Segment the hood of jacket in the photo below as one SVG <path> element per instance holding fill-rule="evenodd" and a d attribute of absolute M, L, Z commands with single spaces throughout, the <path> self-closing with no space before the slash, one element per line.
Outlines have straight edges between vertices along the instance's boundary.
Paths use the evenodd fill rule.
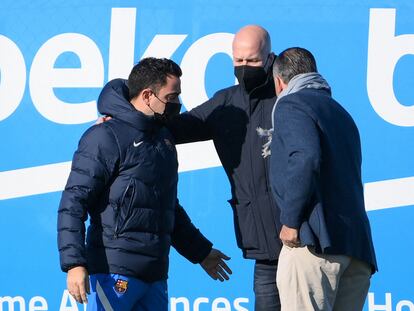
<path fill-rule="evenodd" d="M 127 84 L 127 80 L 123 79 L 115 79 L 108 82 L 104 87 L 99 96 L 97 106 L 98 104 L 98 110 L 100 114 L 112 117 L 123 121 L 140 130 L 148 130 L 160 127 L 159 126 L 154 117 L 146 115 L 140 111 L 136 110 L 134 106 L 129 101 L 129 90 Z"/>

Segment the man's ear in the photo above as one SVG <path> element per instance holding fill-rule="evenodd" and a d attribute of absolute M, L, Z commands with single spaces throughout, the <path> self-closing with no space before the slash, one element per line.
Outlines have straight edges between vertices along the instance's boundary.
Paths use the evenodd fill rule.
<path fill-rule="evenodd" d="M 276 58 L 277 57 L 274 52 L 270 52 L 269 57 L 269 62 L 272 66 L 274 62 L 274 61 Z"/>
<path fill-rule="evenodd" d="M 279 81 L 281 88 L 282 91 L 286 88 L 288 84 L 284 82 L 282 78 L 279 76 L 277 77 L 279 77 Z"/>
<path fill-rule="evenodd" d="M 280 77 L 279 75 L 276 75 L 274 78 L 276 94 L 279 95 L 283 90 L 286 86 L 286 85 Z"/>
<path fill-rule="evenodd" d="M 273 64 L 276 57 L 274 53 L 272 52 L 270 52 L 267 56 L 266 60 L 264 64 L 264 67 L 265 71 L 271 73 L 273 69 Z"/>
<path fill-rule="evenodd" d="M 280 86 L 280 80 L 279 76 L 274 76 L 273 78 L 275 82 L 275 86 L 276 94 L 279 95 L 281 91 Z"/>
<path fill-rule="evenodd" d="M 149 105 L 150 98 L 153 93 L 151 89 L 147 88 L 142 91 L 140 95 L 143 101 L 146 105 Z"/>

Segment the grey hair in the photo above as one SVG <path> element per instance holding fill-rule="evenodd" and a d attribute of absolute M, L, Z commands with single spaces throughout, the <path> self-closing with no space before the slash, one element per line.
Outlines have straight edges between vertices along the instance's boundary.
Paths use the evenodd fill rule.
<path fill-rule="evenodd" d="M 317 68 L 315 59 L 311 52 L 303 48 L 297 47 L 293 47 L 287 49 L 280 53 L 274 62 L 273 67 L 273 73 L 274 77 L 279 76 L 286 85 L 295 75 L 313 72 L 317 72 Z"/>

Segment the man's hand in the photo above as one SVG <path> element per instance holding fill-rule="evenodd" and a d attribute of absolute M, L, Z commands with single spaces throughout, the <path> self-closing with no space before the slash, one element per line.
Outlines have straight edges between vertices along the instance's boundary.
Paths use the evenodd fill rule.
<path fill-rule="evenodd" d="M 103 123 L 110 120 L 111 119 L 113 118 L 109 116 L 103 116 L 101 117 L 100 117 L 96 120 L 95 125 Z"/>
<path fill-rule="evenodd" d="M 280 234 L 280 239 L 284 245 L 288 246 L 289 247 L 298 247 L 301 245 L 300 242 L 298 235 L 298 230 L 293 228 L 290 228 L 284 225 L 283 224 Z"/>
<path fill-rule="evenodd" d="M 200 264 L 205 271 L 206 271 L 209 276 L 215 280 L 219 279 L 223 283 L 224 279 L 229 280 L 228 274 L 232 274 L 231 270 L 223 260 L 229 260 L 230 258 L 218 250 L 213 248 L 208 255 Z"/>
<path fill-rule="evenodd" d="M 68 271 L 67 276 L 67 287 L 69 292 L 76 301 L 80 303 L 87 303 L 87 295 L 85 294 L 90 294 L 89 279 L 88 273 L 85 267 L 81 266 L 76 267 L 72 268 Z"/>

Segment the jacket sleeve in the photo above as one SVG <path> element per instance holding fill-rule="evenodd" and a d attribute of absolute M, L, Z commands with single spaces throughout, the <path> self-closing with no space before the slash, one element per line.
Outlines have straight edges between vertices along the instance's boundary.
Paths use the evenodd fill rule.
<path fill-rule="evenodd" d="M 214 122 L 214 112 L 225 103 L 225 91 L 218 91 L 212 98 L 200 105 L 187 112 L 185 112 L 177 116 L 168 122 L 167 126 L 173 135 L 176 144 L 188 143 L 192 142 L 209 140 L 213 138 L 213 133 L 211 124 Z"/>
<path fill-rule="evenodd" d="M 286 98 L 278 103 L 274 116 L 274 134 L 279 141 L 284 145 L 287 159 L 287 166 L 285 170 L 285 175 L 279 177 L 278 172 L 270 171 L 273 176 L 273 180 L 279 179 L 278 183 L 283 185 L 278 189 L 284 193 L 280 193 L 279 207 L 281 212 L 281 223 L 291 228 L 299 229 L 304 220 L 306 209 L 312 197 L 319 174 L 321 158 L 321 152 L 318 128 L 316 123 L 308 113 L 304 111 L 300 105 Z M 270 161 L 275 161 L 276 157 L 271 156 Z M 275 154 L 279 151 L 275 149 Z"/>
<path fill-rule="evenodd" d="M 84 134 L 79 143 L 78 148 L 74 155 L 70 174 L 59 205 L 57 226 L 58 234 L 58 245 L 61 269 L 65 272 L 75 266 L 87 266 L 85 250 L 85 223 L 88 212 L 93 211 L 96 206 L 100 196 L 111 178 L 119 160 L 119 149 L 111 130 L 107 126 L 102 124 L 93 126 Z"/>
<path fill-rule="evenodd" d="M 177 200 L 176 208 L 175 213 L 175 220 L 174 229 L 172 235 L 172 246 L 183 256 L 193 263 L 199 263 L 203 261 L 207 256 L 210 252 L 212 248 L 212 243 L 207 239 L 203 235 L 192 223 L 189 217 L 184 209 Z"/>

